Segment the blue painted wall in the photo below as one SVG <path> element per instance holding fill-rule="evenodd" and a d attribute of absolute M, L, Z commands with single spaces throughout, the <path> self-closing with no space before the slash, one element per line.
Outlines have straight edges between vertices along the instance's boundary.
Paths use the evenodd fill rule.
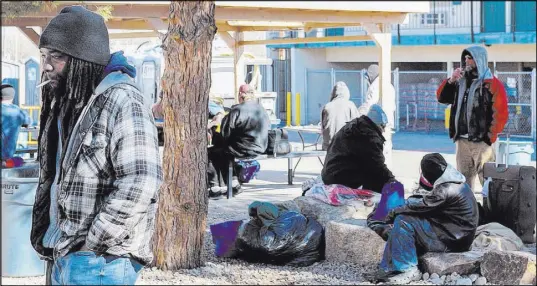
<path fill-rule="evenodd" d="M 513 34 L 504 32 L 496 33 L 483 33 L 475 34 L 473 44 L 479 44 L 483 43 L 490 44 L 511 44 L 515 43 L 522 44 L 536 44 L 536 30 L 528 32 L 515 32 L 513 40 Z M 271 45 L 267 45 L 267 48 L 315 48 L 338 47 L 367 46 L 375 46 L 374 41 L 359 41 L 355 42 L 331 42 L 315 43 L 293 44 Z M 392 36 L 392 45 L 407 45 L 411 46 L 420 45 L 434 45 L 434 35 L 407 35 L 403 36 L 400 36 L 400 44 L 398 41 L 396 36 Z M 472 44 L 471 34 L 449 34 L 447 35 L 436 35 L 436 45 L 451 45 Z"/>
<path fill-rule="evenodd" d="M 505 32 L 506 28 L 506 23 L 505 10 L 506 8 L 505 1 L 482 1 L 482 24 L 483 32 Z"/>
<path fill-rule="evenodd" d="M 515 28 L 514 26 L 515 31 L 536 31 L 536 2 L 532 1 L 514 1 L 514 14 L 515 22 L 514 20 Z"/>

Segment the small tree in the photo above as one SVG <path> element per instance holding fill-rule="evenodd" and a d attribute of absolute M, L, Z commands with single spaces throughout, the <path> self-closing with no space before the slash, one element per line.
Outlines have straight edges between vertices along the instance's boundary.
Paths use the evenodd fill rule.
<path fill-rule="evenodd" d="M 171 1 L 168 31 L 163 41 L 165 68 L 162 80 L 164 120 L 164 154 L 163 159 L 164 183 L 160 190 L 159 209 L 157 214 L 154 241 L 155 265 L 162 270 L 173 270 L 181 268 L 194 268 L 202 265 L 201 253 L 203 245 L 208 207 L 206 172 L 207 162 L 207 138 L 206 133 L 208 97 L 211 81 L 212 42 L 216 33 L 214 1 Z"/>

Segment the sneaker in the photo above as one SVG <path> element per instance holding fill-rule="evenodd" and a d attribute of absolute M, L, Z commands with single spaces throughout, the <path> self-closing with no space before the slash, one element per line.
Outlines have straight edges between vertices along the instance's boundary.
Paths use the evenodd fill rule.
<path fill-rule="evenodd" d="M 234 196 L 239 194 L 243 192 L 241 185 L 239 183 L 239 185 L 232 187 L 232 191 Z"/>
<path fill-rule="evenodd" d="M 226 193 L 226 188 L 224 188 L 217 186 L 213 186 L 208 189 L 209 194 L 209 198 L 215 200 L 221 199 Z"/>
<path fill-rule="evenodd" d="M 383 270 L 379 270 L 375 273 L 369 274 L 364 275 L 364 278 L 373 283 L 384 282 L 388 284 L 408 284 L 414 281 L 417 281 L 421 279 L 421 273 L 418 268 L 415 266 L 403 272 L 393 271 L 387 272 Z"/>

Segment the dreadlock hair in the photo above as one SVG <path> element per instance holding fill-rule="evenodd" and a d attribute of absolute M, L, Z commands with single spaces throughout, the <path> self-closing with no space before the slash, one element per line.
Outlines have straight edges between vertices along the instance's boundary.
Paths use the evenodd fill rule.
<path fill-rule="evenodd" d="M 57 120 L 59 119 L 61 123 L 61 139 L 62 144 L 61 159 L 62 162 L 66 150 L 68 139 L 83 109 L 87 104 L 103 76 L 104 66 L 72 57 L 71 56 L 66 65 L 67 71 L 65 86 L 55 90 L 47 84 L 42 88 L 42 104 L 40 120 L 40 128 L 38 141 L 41 146 L 38 156 L 46 153 L 48 157 L 57 158 L 52 154 L 56 154 L 57 146 L 58 141 L 51 138 L 58 138 Z M 55 159 L 47 158 L 48 163 L 44 163 L 54 170 Z M 42 72 L 42 79 L 45 79 L 45 72 Z"/>
<path fill-rule="evenodd" d="M 87 104 L 91 96 L 102 79 L 104 66 L 75 58 L 71 56 L 67 64 L 68 72 L 66 78 L 65 91 L 52 94 L 52 90 L 47 84 L 43 90 L 43 112 L 41 114 L 41 122 L 46 122 L 46 117 L 51 115 L 59 117 L 62 129 L 61 135 L 62 143 L 65 143 L 78 119 L 83 109 Z M 57 104 L 52 107 L 54 100 Z"/>

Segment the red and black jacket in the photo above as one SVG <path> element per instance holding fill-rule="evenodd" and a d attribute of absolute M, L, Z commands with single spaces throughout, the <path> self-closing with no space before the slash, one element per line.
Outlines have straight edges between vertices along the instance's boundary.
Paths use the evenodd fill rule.
<path fill-rule="evenodd" d="M 463 51 L 461 59 L 461 67 L 464 67 L 464 56 L 468 54 L 472 55 L 477 65 L 478 77 L 471 83 L 468 97 L 466 114 L 467 118 L 468 140 L 475 142 L 484 142 L 490 145 L 496 141 L 498 134 L 502 132 L 508 119 L 507 95 L 503 83 L 492 75 L 487 65 L 487 59 L 486 50 L 480 46 L 472 46 Z M 438 102 L 446 104 L 451 104 L 451 111 L 449 121 L 449 136 L 455 141 L 461 136 L 458 133 L 459 116 L 464 113 L 460 111 L 463 96 L 467 86 L 466 82 L 467 78 L 463 77 L 457 82 L 449 83 L 447 78 L 441 83 L 436 93 Z"/>

